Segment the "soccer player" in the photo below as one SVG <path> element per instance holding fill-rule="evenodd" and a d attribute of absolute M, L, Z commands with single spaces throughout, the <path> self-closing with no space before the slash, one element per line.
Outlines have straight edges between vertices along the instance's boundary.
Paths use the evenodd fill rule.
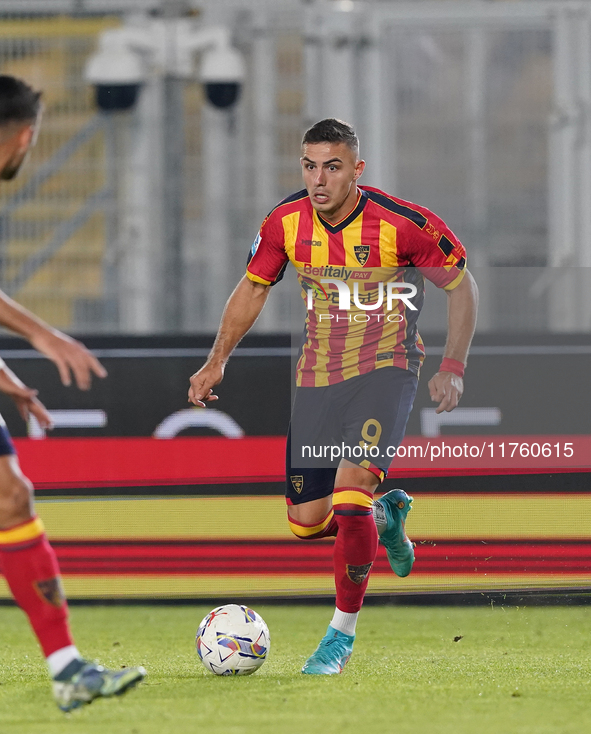
<path fill-rule="evenodd" d="M 413 402 L 424 351 L 416 326 L 424 295 L 424 276 L 446 291 L 448 298 L 448 334 L 443 361 L 429 383 L 431 399 L 438 403 L 437 412 L 454 410 L 462 394 L 464 368 L 476 321 L 477 287 L 466 268 L 465 249 L 445 224 L 430 211 L 370 187 L 357 185 L 366 164 L 359 157 L 359 141 L 350 124 L 327 118 L 313 125 L 303 136 L 301 163 L 305 189 L 284 199 L 264 221 L 251 250 L 246 274 L 228 300 L 213 347 L 204 366 L 190 378 L 189 400 L 198 406 L 217 399 L 212 390 L 222 379 L 230 353 L 255 322 L 271 289 L 281 278 L 289 260 L 295 265 L 308 309 L 304 338 L 296 372 L 296 388 L 287 447 L 287 498 L 289 527 L 299 539 L 313 539 L 336 535 L 334 550 L 336 608 L 327 633 L 301 671 L 307 674 L 339 674 L 351 656 L 356 624 L 380 538 L 393 571 L 402 578 L 411 572 L 415 551 L 403 528 L 412 499 L 398 488 L 373 501 L 373 495 L 389 469 L 393 450 L 401 443 Z M 344 446 L 342 458 L 304 462 L 305 448 L 326 446 L 328 437 L 332 447 Z M 351 300 L 351 286 L 356 309 L 347 310 Z"/>
<path fill-rule="evenodd" d="M 56 556 L 46 537 L 42 521 L 35 514 L 33 506 L 33 487 L 21 471 L 12 441 L 4 422 L 0 416 L 0 568 L 17 603 L 27 615 L 47 661 L 57 705 L 65 712 L 96 699 L 122 693 L 143 679 L 145 672 L 141 667 L 112 671 L 82 658 L 74 644 L 68 621 L 68 608 L 62 589 Z M 106 376 L 106 370 L 83 345 L 49 326 L 0 291 L 0 325 L 24 337 L 39 351 L 56 364 L 63 384 L 70 385 L 73 377 L 78 388 L 85 390 L 90 388 L 93 375 L 102 378 Z M 0 75 L 0 179 L 9 180 L 16 176 L 36 138 L 41 116 L 41 95 L 22 81 L 10 76 Z M 0 390 L 11 397 L 25 421 L 32 414 L 45 429 L 51 427 L 51 416 L 37 397 L 37 391 L 24 385 L 0 359 Z"/>

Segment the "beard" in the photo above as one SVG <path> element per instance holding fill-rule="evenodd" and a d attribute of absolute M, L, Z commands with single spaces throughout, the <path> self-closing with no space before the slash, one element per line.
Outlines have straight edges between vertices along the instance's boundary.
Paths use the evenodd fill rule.
<path fill-rule="evenodd" d="M 27 153 L 24 153 L 8 161 L 0 172 L 0 179 L 5 180 L 10 180 L 14 179 L 17 175 L 23 164 L 26 158 Z"/>

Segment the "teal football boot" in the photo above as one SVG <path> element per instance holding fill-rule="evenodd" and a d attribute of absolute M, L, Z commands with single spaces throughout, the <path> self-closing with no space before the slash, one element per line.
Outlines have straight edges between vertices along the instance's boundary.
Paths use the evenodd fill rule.
<path fill-rule="evenodd" d="M 405 528 L 405 523 L 407 515 L 410 510 L 413 499 L 400 489 L 395 489 L 382 496 L 377 502 L 383 507 L 387 522 L 386 528 L 378 538 L 386 550 L 390 565 L 395 574 L 400 577 L 405 577 L 410 574 L 414 561 L 414 550 L 413 545 L 406 535 Z"/>
<path fill-rule="evenodd" d="M 109 697 L 122 694 L 136 685 L 145 677 L 147 671 L 142 667 L 131 667 L 116 671 L 110 670 L 93 662 L 77 660 L 70 664 L 60 675 L 53 679 L 53 692 L 58 706 L 62 711 L 67 712 L 91 702 L 97 697 Z M 76 669 L 70 676 L 69 669 Z"/>
<path fill-rule="evenodd" d="M 318 675 L 331 675 L 341 673 L 344 667 L 351 657 L 355 635 L 348 635 L 337 630 L 329 625 L 327 632 L 320 642 L 316 650 L 308 659 L 305 663 L 301 672 L 305 674 Z"/>

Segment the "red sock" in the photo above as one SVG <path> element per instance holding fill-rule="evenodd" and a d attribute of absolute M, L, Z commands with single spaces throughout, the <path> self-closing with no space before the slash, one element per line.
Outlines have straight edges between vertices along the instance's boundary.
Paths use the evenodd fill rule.
<path fill-rule="evenodd" d="M 46 657 L 57 650 L 73 644 L 68 623 L 68 607 L 62 590 L 57 560 L 54 552 L 46 538 L 43 525 L 38 517 L 11 528 L 0 530 L 0 562 L 4 576 L 17 603 L 27 615 Z"/>
<path fill-rule="evenodd" d="M 336 520 L 332 509 L 329 513 L 320 523 L 313 525 L 307 525 L 299 523 L 288 517 L 288 522 L 291 530 L 298 538 L 307 540 L 318 539 L 326 537 L 335 536 L 338 529 Z"/>
<path fill-rule="evenodd" d="M 338 532 L 334 550 L 334 562 L 336 593 L 336 606 L 341 612 L 354 613 L 360 610 L 368 583 L 370 570 L 377 554 L 378 544 L 378 534 L 372 511 L 372 493 L 358 487 L 340 487 L 335 489 L 333 499 L 334 512 L 338 528 Z"/>

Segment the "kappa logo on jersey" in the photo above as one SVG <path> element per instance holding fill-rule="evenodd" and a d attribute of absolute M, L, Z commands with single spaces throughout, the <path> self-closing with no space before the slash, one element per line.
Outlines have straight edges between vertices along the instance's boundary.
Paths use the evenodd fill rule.
<path fill-rule="evenodd" d="M 367 577 L 373 564 L 369 563 L 364 565 L 359 566 L 355 566 L 347 564 L 346 569 L 347 575 L 351 581 L 357 585 L 361 585 Z"/>
<path fill-rule="evenodd" d="M 369 257 L 370 251 L 370 245 L 355 245 L 354 248 L 355 255 L 357 259 L 361 266 L 365 265 Z"/>
<path fill-rule="evenodd" d="M 461 253 L 445 235 L 442 235 L 438 243 L 437 244 L 446 257 L 446 261 L 444 267 L 447 271 L 455 266 L 459 270 L 463 270 L 465 266 L 466 262 L 465 258 L 461 254 Z"/>
<path fill-rule="evenodd" d="M 325 289 L 318 283 L 312 279 L 306 278 L 302 278 L 302 286 L 303 290 L 306 295 L 306 301 L 308 310 L 312 310 L 314 298 L 322 296 L 327 301 L 330 299 Z"/>
<path fill-rule="evenodd" d="M 290 476 L 291 483 L 295 491 L 299 494 L 301 493 L 303 489 L 304 479 L 302 475 L 297 475 L 295 476 Z"/>
<path fill-rule="evenodd" d="M 431 223 L 427 223 L 426 228 L 425 226 L 425 231 L 430 235 L 436 240 L 438 240 L 441 234 L 439 230 L 434 227 Z"/>
<path fill-rule="evenodd" d="M 55 578 L 38 581 L 35 584 L 38 592 L 42 597 L 46 601 L 53 606 L 57 607 L 61 607 L 65 601 L 65 597 L 59 577 L 53 577 Z"/>

